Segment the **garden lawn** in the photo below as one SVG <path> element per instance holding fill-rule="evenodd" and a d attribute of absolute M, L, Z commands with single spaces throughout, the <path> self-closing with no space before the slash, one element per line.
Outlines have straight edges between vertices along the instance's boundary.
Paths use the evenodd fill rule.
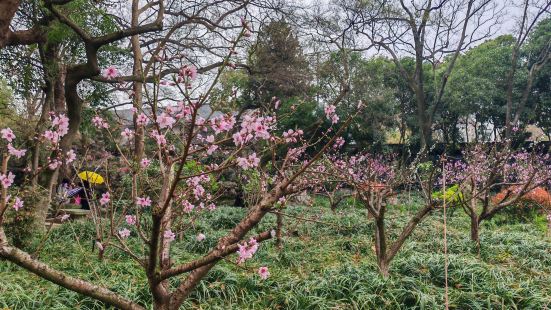
<path fill-rule="evenodd" d="M 236 256 L 230 256 L 215 267 L 182 308 L 188 309 L 444 309 L 444 264 L 441 211 L 433 212 L 415 231 L 392 263 L 388 280 L 378 276 L 372 244 L 373 224 L 369 221 L 364 210 L 350 206 L 342 208 L 334 215 L 323 200 L 319 200 L 315 207 L 289 207 L 283 212 L 302 218 L 315 219 L 316 222 L 285 217 L 286 230 L 290 232 L 284 239 L 284 248 L 280 252 L 272 241 L 263 242 L 254 258 L 239 266 L 235 264 Z M 481 226 L 482 251 L 479 258 L 469 238 L 469 219 L 458 209 L 448 220 L 449 272 L 449 304 L 452 309 L 545 309 L 551 307 L 551 240 L 545 237 L 545 227 L 540 216 L 531 216 L 528 221 L 519 222 L 504 214 Z M 144 273 L 125 255 L 110 248 L 103 262 L 97 259 L 97 251 L 92 253 L 93 228 L 90 223 L 68 223 L 55 230 L 40 255 L 41 259 L 68 273 L 105 286 L 145 305 L 151 304 Z M 10 263 L 0 261 L 0 308 L 17 309 L 103 309 L 107 307 L 101 303 L 79 295 L 41 279 Z M 246 210 L 232 207 L 219 207 L 186 232 L 182 240 L 173 242 L 173 259 L 181 262 L 207 252 L 225 232 L 237 223 Z M 396 234 L 419 205 L 414 200 L 391 208 L 387 218 L 388 228 Z M 268 215 L 256 231 L 263 231 L 274 225 L 276 216 Z M 271 276 L 266 280 L 261 280 L 257 273 L 259 266 L 268 266 Z M 207 238 L 200 243 L 195 238 L 201 231 Z M 130 241 L 137 236 L 134 231 Z"/>

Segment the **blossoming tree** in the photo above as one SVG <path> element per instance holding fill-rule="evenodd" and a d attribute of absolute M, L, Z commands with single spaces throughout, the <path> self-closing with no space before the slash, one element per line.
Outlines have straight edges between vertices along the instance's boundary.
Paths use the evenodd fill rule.
<path fill-rule="evenodd" d="M 542 155 L 535 152 L 528 152 L 524 150 L 514 151 L 508 145 L 502 146 L 485 147 L 481 145 L 476 145 L 470 149 L 466 150 L 460 160 L 450 160 L 445 164 L 444 175 L 448 184 L 455 184 L 459 185 L 456 198 L 462 208 L 471 219 L 471 240 L 477 243 L 478 248 L 480 248 L 479 226 L 483 221 L 491 218 L 506 207 L 516 204 L 524 196 L 536 188 L 549 182 L 551 176 L 549 162 L 549 155 Z M 495 197 L 498 199 L 492 199 L 494 193 L 503 189 L 504 193 Z"/>
<path fill-rule="evenodd" d="M 326 166 L 322 173 L 330 180 L 341 183 L 343 187 L 349 187 L 353 188 L 359 201 L 365 208 L 375 223 L 374 238 L 374 245 L 379 271 L 384 277 L 388 276 L 391 261 L 399 251 L 401 247 L 417 226 L 438 204 L 432 197 L 431 193 L 435 175 L 434 170 L 420 172 L 415 165 L 411 168 L 397 169 L 391 161 L 365 153 L 352 156 L 331 156 L 325 159 Z M 390 199 L 396 195 L 398 188 L 410 182 L 414 178 L 420 183 L 425 203 L 410 219 L 398 235 L 397 239 L 392 242 L 389 240 L 386 228 L 386 214 Z"/>
<path fill-rule="evenodd" d="M 205 275 L 222 259 L 236 252 L 238 265 L 251 259 L 262 242 L 273 237 L 276 233 L 270 230 L 252 236 L 248 235 L 266 214 L 278 207 L 285 198 L 312 185 L 302 177 L 331 146 L 349 123 L 353 116 L 341 121 L 331 110 L 327 113 L 333 125 L 324 136 L 327 140 L 313 142 L 303 138 L 300 130 L 278 134 L 278 121 L 271 111 L 250 111 L 239 119 L 232 113 L 200 117 L 199 110 L 209 103 L 210 95 L 234 52 L 231 48 L 222 65 L 207 87 L 192 88 L 198 74 L 194 66 L 185 63 L 170 82 L 154 81 L 151 86 L 144 88 L 148 109 L 134 107 L 135 128 L 114 128 L 99 114 L 92 119 L 92 123 L 100 133 L 113 141 L 119 155 L 118 161 L 102 158 L 105 167 L 117 168 L 128 173 L 132 180 L 130 190 L 106 180 L 107 191 L 96 201 L 90 196 L 93 221 L 96 225 L 96 245 L 102 257 L 107 250 L 122 251 L 144 270 L 155 309 L 178 309 Z M 255 205 L 250 206 L 245 216 L 206 254 L 189 261 L 180 261 L 179 257 L 171 255 L 171 246 L 178 236 L 186 233 L 186 228 L 204 214 L 217 208 L 215 199 L 221 194 L 214 184 L 227 169 L 257 170 L 264 181 L 264 191 Z M 11 129 L 4 129 L 1 135 L 6 144 L 0 181 L 2 185 L 2 197 L 0 205 L 0 257 L 56 284 L 122 309 L 143 309 L 146 305 L 140 305 L 109 289 L 69 275 L 42 262 L 10 243 L 1 224 L 2 215 L 7 212 L 17 212 L 25 205 L 17 195 L 18 188 L 12 186 L 14 176 L 6 167 L 10 156 L 17 156 L 23 152 L 12 145 L 15 137 Z M 76 154 L 60 146 L 60 138 L 67 134 L 69 123 L 66 116 L 51 114 L 50 128 L 41 135 L 52 147 L 52 155 L 44 169 L 56 170 L 63 163 L 78 169 L 75 163 Z M 170 86 L 179 93 L 179 100 L 166 102 L 159 99 L 160 89 Z M 137 149 L 134 142 L 138 130 L 144 133 L 142 137 L 152 149 Z M 117 74 L 117 68 L 109 67 L 103 71 L 104 78 L 114 78 Z M 234 42 L 238 41 L 248 33 L 248 26 L 244 23 Z M 259 276 L 264 279 L 270 275 L 267 265 L 258 269 Z M 158 171 L 152 175 L 145 172 L 152 163 L 158 165 Z M 153 73 L 163 71 L 163 59 L 159 58 Z M 347 89 L 343 88 L 331 108 L 340 101 Z M 271 165 L 260 166 L 261 158 L 270 161 Z M 180 283 L 174 286 L 170 278 L 180 278 Z M 122 205 L 114 202 L 122 199 L 131 201 Z M 306 156 L 309 147 L 314 149 L 313 155 Z M 284 159 L 277 156 L 284 149 Z M 203 240 L 206 236 L 198 235 L 196 240 Z M 141 247 L 132 246 L 136 242 L 141 242 Z M 135 156 L 136 151 L 142 152 L 140 156 Z"/>

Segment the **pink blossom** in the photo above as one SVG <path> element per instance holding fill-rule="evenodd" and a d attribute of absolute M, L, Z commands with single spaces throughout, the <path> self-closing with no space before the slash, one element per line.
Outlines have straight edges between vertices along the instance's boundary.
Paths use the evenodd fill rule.
<path fill-rule="evenodd" d="M 107 129 L 109 128 L 109 124 L 102 118 L 98 116 L 95 116 L 92 120 L 92 122 L 95 126 L 99 128 L 103 128 Z"/>
<path fill-rule="evenodd" d="M 196 237 L 196 240 L 200 242 L 204 240 L 206 237 L 203 233 L 199 233 Z"/>
<path fill-rule="evenodd" d="M 61 114 L 54 117 L 52 121 L 53 126 L 57 126 L 57 132 L 60 137 L 65 135 L 68 133 L 69 121 L 68 117 L 63 114 Z"/>
<path fill-rule="evenodd" d="M 197 76 L 197 71 L 196 67 L 192 66 L 188 66 L 186 65 L 182 67 L 179 72 L 179 76 L 185 78 L 189 78 L 190 80 L 194 80 Z"/>
<path fill-rule="evenodd" d="M 251 237 L 249 241 L 244 243 L 245 244 L 238 244 L 238 250 L 237 252 L 239 257 L 238 258 L 238 264 L 240 264 L 244 262 L 249 259 L 251 259 L 258 249 L 258 244 L 256 240 L 257 239 L 252 238 Z"/>
<path fill-rule="evenodd" d="M 78 195 L 74 197 L 74 202 L 76 205 L 80 205 L 81 203 L 82 198 Z"/>
<path fill-rule="evenodd" d="M 125 218 L 126 222 L 128 225 L 132 225 L 132 226 L 136 224 L 136 216 L 132 215 L 126 215 Z"/>
<path fill-rule="evenodd" d="M 137 116 L 136 121 L 137 125 L 140 126 L 146 126 L 149 122 L 149 118 L 143 113 L 141 113 Z"/>
<path fill-rule="evenodd" d="M 57 144 L 57 143 L 59 140 L 59 135 L 57 132 L 49 130 L 48 130 L 44 132 L 43 136 L 49 141 L 53 144 Z"/>
<path fill-rule="evenodd" d="M 215 133 L 227 132 L 228 131 L 232 129 L 235 125 L 236 121 L 234 116 L 232 115 L 228 115 L 230 116 L 222 116 L 214 118 L 210 120 L 211 126 Z"/>
<path fill-rule="evenodd" d="M 163 112 L 162 114 L 157 117 L 157 121 L 161 129 L 166 128 L 172 128 L 173 124 L 175 123 L 175 119 L 173 118 L 169 115 Z"/>
<path fill-rule="evenodd" d="M 289 129 L 288 131 L 283 133 L 283 138 L 284 138 L 286 143 L 296 143 L 299 137 L 303 135 L 303 131 L 299 129 L 295 131 L 293 129 Z"/>
<path fill-rule="evenodd" d="M 336 137 L 335 144 L 333 146 L 334 149 L 338 149 L 342 147 L 344 145 L 345 141 L 342 137 L 338 137 L 337 139 Z"/>
<path fill-rule="evenodd" d="M 13 208 L 17 211 L 19 211 L 19 209 L 23 208 L 24 201 L 22 200 L 18 197 L 17 198 L 16 196 L 15 201 L 13 205 Z"/>
<path fill-rule="evenodd" d="M 152 132 L 151 135 L 151 137 L 155 139 L 158 146 L 161 146 L 166 145 L 167 141 L 165 135 L 157 133 L 158 132 Z"/>
<path fill-rule="evenodd" d="M 261 279 L 266 280 L 270 275 L 268 268 L 269 267 L 263 266 L 258 269 L 258 273 Z"/>
<path fill-rule="evenodd" d="M 333 105 L 327 105 L 324 109 L 325 115 L 326 113 L 327 118 L 330 118 L 331 115 L 335 113 L 336 109 L 337 108 Z"/>
<path fill-rule="evenodd" d="M 12 142 L 16 137 L 11 128 L 5 128 L 1 130 L 0 131 L 1 135 L 3 139 L 7 140 L 8 142 Z"/>
<path fill-rule="evenodd" d="M 76 158 L 76 154 L 74 150 L 69 150 L 66 154 L 66 163 L 68 164 L 73 162 Z"/>
<path fill-rule="evenodd" d="M 122 228 L 124 229 L 119 230 L 119 232 L 118 232 L 120 237 L 124 239 L 128 238 L 129 237 L 131 232 L 126 228 Z"/>
<path fill-rule="evenodd" d="M 19 149 L 19 150 L 14 148 L 10 142 L 7 147 L 8 148 L 8 152 L 9 154 L 18 158 L 20 158 L 24 156 L 26 152 L 26 150 L 24 149 Z"/>
<path fill-rule="evenodd" d="M 299 147 L 295 148 L 290 148 L 287 155 L 290 161 L 297 161 L 304 152 L 306 150 L 302 147 Z"/>
<path fill-rule="evenodd" d="M 193 192 L 196 199 L 200 199 L 205 193 L 205 190 L 203 186 L 198 184 L 193 188 Z"/>
<path fill-rule="evenodd" d="M 254 115 L 245 115 L 241 124 L 241 128 L 239 132 L 236 132 L 233 136 L 234 143 L 238 146 L 242 145 L 251 141 L 254 139 L 267 140 L 271 138 L 270 131 L 274 126 L 275 122 L 275 118 L 271 117 L 258 117 Z"/>
<path fill-rule="evenodd" d="M 339 117 L 335 114 L 336 110 L 336 107 L 333 105 L 329 105 L 324 108 L 324 111 L 327 118 L 331 120 L 333 124 L 335 124 L 339 121 Z"/>
<path fill-rule="evenodd" d="M 68 214 L 63 214 L 61 217 L 61 222 L 63 222 L 67 221 L 70 217 L 70 215 Z"/>
<path fill-rule="evenodd" d="M 194 207 L 194 205 L 189 202 L 190 201 L 184 200 L 182 203 L 183 207 L 183 211 L 186 213 L 189 213 L 193 211 Z"/>
<path fill-rule="evenodd" d="M 102 76 L 105 78 L 110 80 L 116 78 L 118 75 L 118 70 L 113 66 L 109 66 L 103 70 Z"/>
<path fill-rule="evenodd" d="M 100 200 L 100 205 L 107 205 L 105 204 L 109 203 L 110 199 L 110 193 L 108 192 L 102 194 L 102 198 Z"/>
<path fill-rule="evenodd" d="M 48 167 L 50 170 L 54 170 L 61 166 L 62 164 L 62 162 L 58 159 L 54 159 L 52 160 L 48 163 Z"/>
<path fill-rule="evenodd" d="M 1 174 L 0 175 L 0 183 L 2 184 L 3 188 L 8 188 L 12 185 L 14 181 L 15 175 L 10 172 L 8 172 L 7 175 Z"/>
<path fill-rule="evenodd" d="M 165 231 L 163 235 L 165 239 L 170 242 L 174 241 L 176 236 L 175 233 L 174 233 L 169 229 L 165 230 Z"/>
<path fill-rule="evenodd" d="M 136 204 L 139 206 L 146 207 L 151 206 L 152 202 L 150 198 L 148 197 L 137 197 Z"/>
<path fill-rule="evenodd" d="M 210 155 L 211 155 L 219 148 L 218 145 L 210 145 L 207 149 L 207 154 Z"/>
<path fill-rule="evenodd" d="M 207 207 L 209 211 L 214 211 L 216 209 L 216 205 L 214 203 L 210 203 Z"/>
<path fill-rule="evenodd" d="M 184 105 L 186 104 L 182 101 L 181 100 L 178 104 L 177 109 L 179 112 L 176 116 L 176 118 L 180 119 L 181 118 L 188 118 L 191 116 L 192 112 L 192 107 L 189 105 Z"/>
<path fill-rule="evenodd" d="M 144 158 L 140 161 L 140 165 L 142 168 L 146 168 L 150 165 L 151 161 L 149 159 L 145 158 Z"/>
<path fill-rule="evenodd" d="M 212 144 L 212 142 L 213 144 L 215 140 L 214 135 L 210 135 L 206 137 L 205 140 L 207 142 Z"/>
<path fill-rule="evenodd" d="M 247 170 L 250 168 L 253 168 L 258 166 L 261 160 L 257 157 L 256 153 L 252 153 L 247 157 L 240 157 L 236 159 L 237 163 L 242 169 Z"/>
<path fill-rule="evenodd" d="M 129 139 L 133 137 L 134 133 L 135 132 L 129 129 L 130 128 L 126 128 L 121 132 L 121 136 L 126 138 Z"/>

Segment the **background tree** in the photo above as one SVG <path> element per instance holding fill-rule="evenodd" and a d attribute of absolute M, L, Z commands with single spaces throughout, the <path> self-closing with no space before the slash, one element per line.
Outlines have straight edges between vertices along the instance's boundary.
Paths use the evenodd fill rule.
<path fill-rule="evenodd" d="M 510 139 L 513 127 L 518 125 L 520 118 L 523 114 L 528 101 L 535 77 L 538 73 L 545 65 L 551 57 L 551 42 L 545 34 L 545 30 L 540 28 L 538 34 L 544 43 L 539 45 L 537 50 L 532 46 L 528 59 L 523 59 L 522 50 L 528 39 L 536 28 L 540 19 L 546 16 L 551 5 L 551 1 L 546 0 L 540 1 L 530 1 L 526 0 L 518 4 L 517 8 L 523 11 L 518 18 L 518 28 L 515 35 L 515 42 L 512 49 L 511 60 L 511 64 L 507 78 L 507 85 L 506 120 L 505 119 L 506 130 L 505 137 Z M 525 86 L 519 99 L 515 98 L 514 88 L 515 76 L 519 67 L 528 71 Z"/>
<path fill-rule="evenodd" d="M 475 142 L 491 140 L 492 134 L 496 140 L 501 136 L 505 121 L 505 113 L 503 106 L 506 101 L 506 93 L 502 90 L 506 89 L 506 78 L 509 68 L 510 57 L 514 39 L 509 35 L 504 35 L 495 39 L 489 40 L 471 49 L 458 58 L 455 71 L 449 80 L 449 87 L 444 99 L 444 107 L 447 112 L 449 122 L 442 123 L 442 128 L 448 141 L 459 142 Z M 475 136 L 468 140 L 470 134 L 467 129 L 475 127 Z M 458 130 L 464 130 L 463 134 L 459 134 Z M 524 81 L 518 81 L 518 85 Z M 519 73 L 518 79 L 522 78 Z"/>
<path fill-rule="evenodd" d="M 375 47 L 390 56 L 415 96 L 417 128 L 420 148 L 424 149 L 431 144 L 432 128 L 436 114 L 441 108 L 442 99 L 448 79 L 452 72 L 457 58 L 464 49 L 491 35 L 491 26 L 499 21 L 497 17 L 500 7 L 489 1 L 446 1 L 417 3 L 413 1 L 409 3 L 401 1 L 394 1 L 356 2 L 342 1 L 344 9 L 351 12 L 350 22 L 351 30 L 368 40 L 371 45 L 365 48 Z M 403 66 L 400 60 L 403 54 L 412 55 L 415 66 L 410 70 Z M 427 86 L 425 82 L 427 76 L 434 81 L 431 91 L 432 95 L 427 95 Z M 438 77 L 436 72 L 445 57 L 449 57 L 443 72 Z"/>
<path fill-rule="evenodd" d="M 346 115 L 355 110 L 359 102 L 363 102 L 368 108 L 359 114 L 354 124 L 350 126 L 344 136 L 345 140 L 355 143 L 355 148 L 359 150 L 381 150 L 398 127 L 401 115 L 400 111 L 399 92 L 394 83 L 394 64 L 385 58 L 379 57 L 364 59 L 359 52 L 351 53 L 334 53 L 329 60 L 322 64 L 318 70 L 321 98 L 325 97 L 324 93 L 330 93 L 343 77 L 343 57 L 347 57 L 346 61 L 349 70 L 350 92 L 338 109 L 339 115 Z"/>

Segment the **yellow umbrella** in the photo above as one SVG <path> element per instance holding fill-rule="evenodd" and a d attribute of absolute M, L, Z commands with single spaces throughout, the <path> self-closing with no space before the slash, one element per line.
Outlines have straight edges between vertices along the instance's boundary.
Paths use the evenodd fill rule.
<path fill-rule="evenodd" d="M 78 174 L 79 178 L 92 184 L 101 184 L 104 182 L 104 178 L 100 175 L 94 172 L 90 171 L 84 171 Z"/>

